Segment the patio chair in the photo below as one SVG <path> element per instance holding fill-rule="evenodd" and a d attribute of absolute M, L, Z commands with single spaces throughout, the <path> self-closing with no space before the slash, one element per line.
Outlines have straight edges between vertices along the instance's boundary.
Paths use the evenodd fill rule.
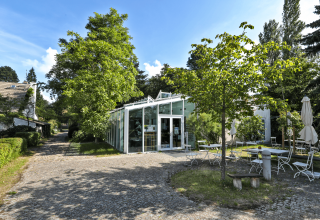
<path fill-rule="evenodd" d="M 251 171 L 254 167 L 257 173 L 258 172 L 258 168 L 259 170 L 260 168 L 259 175 L 263 169 L 263 160 L 259 158 L 259 153 L 258 155 L 258 159 L 256 159 L 252 161 L 251 160 L 251 165 L 252 165 L 250 169 L 249 173 L 251 173 Z"/>
<path fill-rule="evenodd" d="M 304 152 L 306 152 L 306 146 L 305 148 L 304 143 L 297 143 L 296 146 L 296 150 L 301 152 L 299 153 L 302 154 Z"/>
<path fill-rule="evenodd" d="M 212 161 L 212 164 L 213 166 L 216 161 L 219 165 L 220 167 L 221 165 L 222 157 L 222 153 L 221 149 L 217 148 L 217 153 L 214 153 L 212 154 L 214 158 L 212 159 L 214 160 L 211 160 L 209 158 L 209 162 L 211 165 L 211 161 Z M 225 147 L 225 152 L 227 152 L 227 144 Z M 228 159 L 227 156 L 224 158 Z M 227 161 L 226 164 L 227 166 Z"/>
<path fill-rule="evenodd" d="M 308 178 L 310 182 L 314 180 L 315 178 L 314 174 L 313 173 L 313 159 L 314 151 L 312 151 L 308 153 L 308 156 L 307 163 L 298 162 L 294 162 L 293 165 L 297 168 L 298 172 L 296 174 L 295 172 L 294 179 L 297 175 L 298 177 L 301 173 L 308 177 Z M 311 167 L 311 173 L 309 170 Z M 311 180 L 310 178 L 311 175 Z"/>
<path fill-rule="evenodd" d="M 258 154 L 258 152 L 253 152 L 247 151 L 247 160 L 249 165 L 252 165 L 252 161 L 256 159 L 259 159 Z"/>
<path fill-rule="evenodd" d="M 242 149 L 239 151 L 233 151 L 235 150 L 230 151 L 232 155 L 233 154 L 234 155 L 232 158 L 232 156 L 227 159 L 234 159 L 235 161 L 239 160 L 242 154 Z"/>
<path fill-rule="evenodd" d="M 272 148 L 280 148 L 281 146 L 281 144 L 278 144 L 276 141 L 276 137 L 271 137 L 271 142 Z"/>
<path fill-rule="evenodd" d="M 285 173 L 285 170 L 283 166 L 286 165 L 288 165 L 292 170 L 293 172 L 293 169 L 291 165 L 288 163 L 290 162 L 293 150 L 293 146 L 291 146 L 290 149 L 289 153 L 287 157 L 282 156 L 278 156 L 277 158 L 278 160 L 277 175 L 279 174 L 279 170 L 282 169 Z"/>
<path fill-rule="evenodd" d="M 184 145 L 185 147 L 185 151 L 187 160 L 191 160 L 189 161 L 191 162 L 189 166 L 192 166 L 193 162 L 196 162 L 198 164 L 197 160 L 196 159 L 196 158 L 199 154 L 195 152 L 191 151 L 191 147 L 193 146 L 190 145 Z M 186 161 L 185 165 L 188 165 Z"/>
<path fill-rule="evenodd" d="M 201 148 L 200 145 L 201 143 L 205 144 L 207 142 L 203 140 L 199 141 L 196 142 L 198 142 L 198 146 L 199 152 L 205 152 L 206 154 L 204 158 L 201 160 L 204 161 L 207 156 L 208 158 L 209 160 L 209 154 L 208 156 L 209 149 L 203 148 L 205 149 L 199 149 Z"/>

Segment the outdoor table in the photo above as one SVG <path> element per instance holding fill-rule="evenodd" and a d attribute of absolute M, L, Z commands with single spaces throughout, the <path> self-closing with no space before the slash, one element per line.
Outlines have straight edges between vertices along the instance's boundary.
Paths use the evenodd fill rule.
<path fill-rule="evenodd" d="M 252 148 L 250 149 L 246 149 L 243 151 L 247 151 L 256 153 L 260 153 L 264 150 L 266 150 L 270 152 L 271 154 L 276 155 L 280 155 L 285 153 L 289 153 L 289 151 L 287 150 L 283 150 L 268 148 L 262 148 L 260 149 L 256 148 Z"/>
<path fill-rule="evenodd" d="M 199 147 L 207 148 L 212 149 L 216 149 L 218 151 L 220 147 L 221 149 L 222 145 L 223 144 L 210 144 L 210 146 L 208 145 L 199 145 Z M 209 151 L 207 151 L 205 157 L 204 156 L 203 161 L 207 156 L 209 160 Z M 224 146 L 229 146 L 227 144 Z"/>
<path fill-rule="evenodd" d="M 236 141 L 236 146 L 237 148 L 237 144 L 241 144 L 243 148 L 243 144 L 247 143 L 245 144 L 250 145 L 257 145 L 257 143 L 255 142 L 244 142 Z"/>

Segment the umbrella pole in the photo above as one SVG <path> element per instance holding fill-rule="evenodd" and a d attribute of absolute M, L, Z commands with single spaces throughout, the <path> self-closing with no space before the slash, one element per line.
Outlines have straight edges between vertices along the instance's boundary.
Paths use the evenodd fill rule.
<path fill-rule="evenodd" d="M 282 148 L 284 151 L 284 127 L 282 127 Z"/>
<path fill-rule="evenodd" d="M 293 154 L 295 154 L 295 149 L 296 151 L 295 144 L 295 126 L 293 126 Z"/>

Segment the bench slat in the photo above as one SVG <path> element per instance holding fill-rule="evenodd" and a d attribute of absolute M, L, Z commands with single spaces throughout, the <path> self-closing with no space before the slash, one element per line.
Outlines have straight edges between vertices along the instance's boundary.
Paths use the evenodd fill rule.
<path fill-rule="evenodd" d="M 263 177 L 262 175 L 258 174 L 249 173 L 247 174 L 227 174 L 229 177 L 234 178 L 254 178 Z"/>

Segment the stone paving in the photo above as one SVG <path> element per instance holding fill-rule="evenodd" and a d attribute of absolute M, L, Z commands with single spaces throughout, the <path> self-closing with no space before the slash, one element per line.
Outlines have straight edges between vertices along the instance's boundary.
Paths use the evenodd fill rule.
<path fill-rule="evenodd" d="M 249 210 L 245 211 L 223 208 L 213 205 L 200 204 L 192 201 L 173 190 L 167 183 L 169 173 L 184 169 L 185 157 L 174 157 L 163 153 L 141 154 L 124 155 L 105 157 L 85 156 L 81 155 L 75 156 L 65 156 L 63 152 L 68 148 L 68 143 L 63 142 L 66 133 L 60 133 L 52 139 L 36 153 L 30 161 L 21 181 L 12 188 L 17 194 L 7 196 L 5 203 L 0 209 L 0 219 L 276 219 L 319 219 L 319 201 L 318 196 L 305 197 L 301 186 L 300 195 L 278 200 L 273 204 L 261 206 L 255 210 Z"/>

